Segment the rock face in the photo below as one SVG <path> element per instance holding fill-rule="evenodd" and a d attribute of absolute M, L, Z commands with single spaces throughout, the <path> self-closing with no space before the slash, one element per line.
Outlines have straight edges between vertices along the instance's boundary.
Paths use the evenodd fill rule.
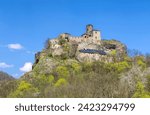
<path fill-rule="evenodd" d="M 75 59 L 80 62 L 84 62 L 85 61 L 87 62 L 100 61 L 108 63 L 114 61 L 114 57 L 116 61 L 121 61 L 122 57 L 126 55 L 126 46 L 120 42 L 115 40 L 101 40 L 100 31 L 96 30 L 94 30 L 92 25 L 87 25 L 86 32 L 86 33 L 79 37 L 74 37 L 67 33 L 61 34 L 57 37 L 59 38 L 52 39 L 47 41 L 47 46 L 42 52 L 38 52 L 35 56 L 35 63 L 33 66 L 33 67 L 38 63 L 41 58 L 48 56 L 46 57 L 56 58 L 60 57 L 62 59 Z"/>
<path fill-rule="evenodd" d="M 35 63 L 38 63 L 40 59 L 46 56 L 52 57 L 53 58 L 60 57 L 65 59 L 66 58 L 74 58 L 80 62 L 84 62 L 85 61 L 89 62 L 98 61 L 102 61 L 108 63 L 113 61 L 113 58 L 115 58 L 119 61 L 120 60 L 121 62 L 122 57 L 126 55 L 126 46 L 118 41 L 114 40 L 101 40 L 101 44 L 89 43 L 88 42 L 82 43 L 73 43 L 65 41 L 63 44 L 59 44 L 59 42 L 55 43 L 56 44 L 51 43 L 50 47 L 48 49 L 44 49 L 42 52 L 38 52 L 35 56 Z M 56 40 L 60 40 L 58 37 Z M 81 52 L 82 51 L 84 52 Z M 100 53 L 101 52 L 103 53 Z"/>

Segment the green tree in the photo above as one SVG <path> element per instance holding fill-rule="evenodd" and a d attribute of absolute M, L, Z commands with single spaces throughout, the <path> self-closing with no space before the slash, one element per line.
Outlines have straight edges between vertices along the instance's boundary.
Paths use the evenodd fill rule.
<path fill-rule="evenodd" d="M 34 87 L 29 83 L 25 81 L 20 81 L 20 82 L 16 90 L 9 95 L 8 97 L 16 97 L 14 98 L 19 97 L 19 98 L 26 97 L 36 97 L 37 92 L 38 94 L 38 89 Z"/>
<path fill-rule="evenodd" d="M 133 96 L 133 98 L 150 98 L 150 94 L 146 91 L 145 92 L 145 88 L 142 82 L 138 81 L 136 86 L 136 90 Z"/>

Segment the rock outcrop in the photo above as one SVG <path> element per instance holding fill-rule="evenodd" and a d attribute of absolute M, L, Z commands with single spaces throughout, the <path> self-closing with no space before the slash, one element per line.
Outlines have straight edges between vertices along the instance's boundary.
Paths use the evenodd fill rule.
<path fill-rule="evenodd" d="M 122 59 L 126 54 L 127 56 L 126 46 L 120 42 L 115 40 L 102 40 L 100 35 L 100 31 L 96 30 L 94 30 L 92 25 L 87 25 L 86 32 L 85 34 L 79 37 L 74 37 L 67 33 L 61 34 L 56 38 L 54 39 L 50 39 L 46 41 L 46 46 L 44 50 L 35 54 L 35 62 L 33 66 L 33 68 L 40 62 L 42 66 L 43 65 L 42 63 L 47 63 L 47 64 L 42 67 L 45 67 L 51 69 L 52 66 L 56 65 L 57 61 L 54 59 L 57 59 L 58 58 L 63 60 L 68 59 L 73 59 L 79 62 L 86 62 L 101 61 L 107 63 L 109 63 L 115 61 L 122 61 Z M 55 60 L 55 64 L 50 62 L 52 62 Z M 40 61 L 41 59 L 42 61 L 42 62 Z"/>

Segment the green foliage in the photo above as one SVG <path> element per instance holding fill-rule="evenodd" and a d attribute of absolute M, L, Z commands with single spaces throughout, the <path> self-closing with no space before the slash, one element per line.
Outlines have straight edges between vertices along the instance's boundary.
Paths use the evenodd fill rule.
<path fill-rule="evenodd" d="M 142 82 L 138 81 L 136 86 L 136 90 L 133 96 L 133 98 L 150 98 L 150 93 L 146 91 L 145 92 L 145 88 Z"/>
<path fill-rule="evenodd" d="M 66 40 L 62 38 L 59 38 L 59 45 L 62 45 L 66 43 Z"/>
<path fill-rule="evenodd" d="M 125 61 L 121 61 L 123 62 L 111 63 L 106 64 L 106 68 L 110 71 L 116 71 L 118 73 L 124 72 L 124 71 L 129 69 L 132 67 L 128 64 L 129 63 Z"/>
<path fill-rule="evenodd" d="M 63 85 L 66 85 L 67 83 L 66 79 L 62 78 L 60 78 L 55 84 L 54 86 L 57 87 L 59 87 Z"/>
<path fill-rule="evenodd" d="M 69 46 L 70 47 L 69 50 L 69 56 L 70 58 L 74 58 L 77 50 L 78 45 L 77 44 L 74 44 Z"/>
<path fill-rule="evenodd" d="M 19 98 L 24 97 L 34 97 L 35 95 L 38 91 L 38 89 L 33 87 L 31 84 L 25 81 L 20 81 L 20 82 L 16 90 L 9 95 L 9 97 L 21 97 Z"/>
<path fill-rule="evenodd" d="M 148 92 L 150 92 L 150 75 L 149 75 L 145 78 L 147 78 L 147 82 L 146 87 L 147 85 L 146 89 L 147 87 Z"/>
<path fill-rule="evenodd" d="M 66 42 L 63 46 L 64 53 L 65 52 L 69 52 L 70 47 L 69 46 Z"/>
<path fill-rule="evenodd" d="M 32 85 L 28 83 L 25 81 L 21 81 L 18 87 L 18 90 L 21 91 L 27 90 L 31 88 Z"/>
<path fill-rule="evenodd" d="M 52 75 L 48 76 L 47 82 L 50 83 L 52 83 L 54 81 L 54 77 L 55 76 Z"/>
<path fill-rule="evenodd" d="M 123 58 L 125 58 L 123 60 L 128 62 L 129 63 L 130 63 L 132 62 L 132 58 L 128 56 L 124 56 Z"/>
<path fill-rule="evenodd" d="M 75 72 L 76 73 L 80 73 L 82 69 L 82 66 L 81 68 L 80 64 L 74 62 L 74 63 L 71 64 L 71 66 Z"/>
<path fill-rule="evenodd" d="M 137 60 L 137 62 L 138 66 L 142 67 L 144 70 L 146 67 L 146 63 L 145 63 L 141 60 Z"/>
<path fill-rule="evenodd" d="M 67 68 L 68 67 L 63 66 L 59 66 L 56 68 L 56 72 L 59 78 L 68 78 L 69 74 L 69 72 Z"/>
<path fill-rule="evenodd" d="M 17 81 L 16 80 L 12 80 L 10 81 L 6 81 L 0 82 L 0 98 L 6 98 L 11 92 L 15 91 L 15 90 L 17 86 Z"/>
<path fill-rule="evenodd" d="M 116 56 L 117 52 L 116 50 L 113 50 L 109 53 L 113 56 Z"/>
<path fill-rule="evenodd" d="M 83 71 L 88 71 L 89 72 L 93 70 L 92 67 L 93 64 L 89 62 L 84 62 L 83 64 L 82 62 Z"/>
<path fill-rule="evenodd" d="M 48 57 L 52 57 L 52 53 L 48 53 Z"/>
<path fill-rule="evenodd" d="M 134 57 L 134 59 L 135 63 L 143 69 L 147 68 L 146 67 L 146 63 L 145 60 L 143 56 L 138 56 Z"/>
<path fill-rule="evenodd" d="M 68 53 L 64 52 L 66 53 L 62 53 L 60 57 L 61 57 L 62 60 L 65 60 L 69 58 Z"/>
<path fill-rule="evenodd" d="M 55 80 L 53 75 L 51 75 L 39 74 L 38 76 L 34 76 L 32 82 L 32 83 L 34 86 L 35 87 L 36 87 L 41 90 L 42 90 L 48 85 L 52 85 L 54 81 Z"/>
<path fill-rule="evenodd" d="M 43 74 L 41 75 L 38 76 L 38 77 L 41 83 L 41 84 L 45 85 L 43 84 L 48 84 L 53 82 L 54 80 L 54 76 L 52 75 L 47 76 Z"/>

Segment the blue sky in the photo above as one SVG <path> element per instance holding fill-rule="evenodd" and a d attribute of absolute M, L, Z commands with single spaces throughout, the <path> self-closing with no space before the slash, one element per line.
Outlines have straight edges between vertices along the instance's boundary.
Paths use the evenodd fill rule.
<path fill-rule="evenodd" d="M 79 36 L 84 33 L 86 24 L 93 24 L 95 28 L 101 30 L 103 39 L 116 39 L 126 44 L 129 49 L 137 49 L 144 53 L 150 52 L 150 46 L 149 48 L 150 38 L 150 0 L 0 0 L 0 70 L 7 72 L 17 78 L 24 73 L 26 69 L 30 69 L 31 63 L 35 62 L 34 61 L 34 53 L 42 50 L 44 45 L 44 41 L 48 38 L 52 38 L 57 37 L 60 33 L 67 32 L 75 36 Z"/>

